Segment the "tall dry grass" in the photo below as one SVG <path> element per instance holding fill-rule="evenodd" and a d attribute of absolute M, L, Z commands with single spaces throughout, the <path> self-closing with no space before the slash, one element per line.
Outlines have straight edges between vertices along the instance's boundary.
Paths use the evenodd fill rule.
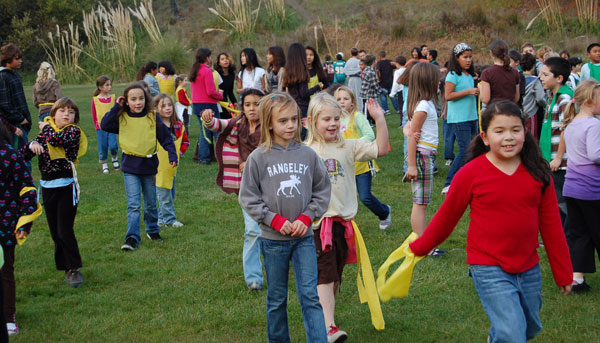
<path fill-rule="evenodd" d="M 577 14 L 579 21 L 583 28 L 588 32 L 592 30 L 597 23 L 598 19 L 598 0 L 575 0 L 576 4 Z"/>
<path fill-rule="evenodd" d="M 275 29 L 282 29 L 287 27 L 288 21 L 288 17 L 286 11 L 285 4 L 285 0 L 263 0 L 264 2 L 265 13 L 267 14 L 268 18 L 267 23 L 270 28 Z"/>
<path fill-rule="evenodd" d="M 537 4 L 540 9 L 546 23 L 550 31 L 555 31 L 562 32 L 564 28 L 564 24 L 561 12 L 560 4 L 558 0 L 536 0 Z"/>
<path fill-rule="evenodd" d="M 140 4 L 136 9 L 129 8 L 130 13 L 135 16 L 145 29 L 154 44 L 163 44 L 164 42 L 163 37 L 153 12 L 152 5 L 152 0 L 143 0 Z"/>
<path fill-rule="evenodd" d="M 46 52 L 50 61 L 53 65 L 55 69 L 57 77 L 62 83 L 77 83 L 89 76 L 80 65 L 80 60 L 81 52 L 77 47 L 81 45 L 79 38 L 79 27 L 71 22 L 68 26 L 68 30 L 61 30 L 58 24 L 56 27 L 56 32 L 48 32 L 48 41 L 40 40 L 42 46 Z"/>
<path fill-rule="evenodd" d="M 256 9 L 253 9 L 254 0 L 216 0 L 214 8 L 209 8 L 210 12 L 218 17 L 226 26 L 230 28 L 230 32 L 232 36 L 247 37 L 254 34 L 259 11 L 261 6 L 261 1 L 259 1 Z M 224 31 L 221 29 L 209 28 L 204 30 L 205 33 L 217 30 Z"/>

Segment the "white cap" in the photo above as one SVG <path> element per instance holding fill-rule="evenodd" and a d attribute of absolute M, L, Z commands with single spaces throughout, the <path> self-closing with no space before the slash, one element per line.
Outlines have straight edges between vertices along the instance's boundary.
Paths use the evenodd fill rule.
<path fill-rule="evenodd" d="M 337 55 L 341 55 L 342 58 L 344 58 L 344 56 L 343 52 L 338 52 Z"/>

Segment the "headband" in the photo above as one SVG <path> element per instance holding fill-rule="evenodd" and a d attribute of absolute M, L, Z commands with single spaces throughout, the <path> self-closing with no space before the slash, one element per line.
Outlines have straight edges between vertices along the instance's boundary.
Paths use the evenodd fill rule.
<path fill-rule="evenodd" d="M 464 43 L 458 43 L 453 49 L 454 56 L 457 57 L 465 51 L 472 51 L 472 49 L 468 44 Z"/>

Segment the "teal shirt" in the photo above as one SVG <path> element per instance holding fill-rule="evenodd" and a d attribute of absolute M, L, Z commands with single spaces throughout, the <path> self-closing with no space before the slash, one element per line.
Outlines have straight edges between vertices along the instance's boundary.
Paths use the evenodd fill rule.
<path fill-rule="evenodd" d="M 338 60 L 333 63 L 334 73 L 334 83 L 341 83 L 341 84 L 345 83 L 346 77 L 345 72 L 344 74 L 344 69 L 346 62 L 342 60 Z"/>
<path fill-rule="evenodd" d="M 476 99 L 476 95 L 468 95 L 459 99 L 448 101 L 447 120 L 448 123 L 459 123 L 476 120 L 478 119 L 477 114 Z M 453 83 L 455 86 L 454 92 L 459 92 L 467 89 L 474 88 L 474 78 L 469 74 L 462 73 L 459 75 L 454 72 L 449 72 L 445 80 L 447 82 Z"/>

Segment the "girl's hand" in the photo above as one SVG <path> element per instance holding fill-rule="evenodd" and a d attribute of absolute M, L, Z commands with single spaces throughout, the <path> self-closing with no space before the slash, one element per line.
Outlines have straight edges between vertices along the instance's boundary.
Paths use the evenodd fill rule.
<path fill-rule="evenodd" d="M 38 122 L 38 126 L 40 131 L 41 132 L 45 126 L 49 125 L 49 123 L 45 121 L 40 121 L 42 122 Z"/>
<path fill-rule="evenodd" d="M 246 162 L 241 162 L 239 165 L 240 172 L 243 173 L 243 171 L 245 167 Z"/>
<path fill-rule="evenodd" d="M 572 289 L 572 285 L 566 285 L 568 286 L 563 286 L 559 287 L 560 291 L 566 296 L 570 294 Z"/>
<path fill-rule="evenodd" d="M 308 119 L 307 117 L 303 117 L 302 119 L 301 117 L 301 123 L 302 127 L 308 128 L 307 127 L 307 123 Z"/>
<path fill-rule="evenodd" d="M 29 144 L 29 148 L 34 154 L 39 155 L 43 153 L 44 151 L 43 146 L 38 143 L 37 141 L 33 141 Z"/>
<path fill-rule="evenodd" d="M 22 137 L 23 135 L 23 131 L 19 128 L 15 128 L 15 133 L 17 136 Z"/>
<path fill-rule="evenodd" d="M 28 236 L 29 233 L 27 231 L 23 230 L 18 230 L 16 234 L 16 238 L 18 239 L 22 239 Z"/>
<path fill-rule="evenodd" d="M 308 228 L 303 222 L 299 220 L 295 220 L 293 224 L 292 225 L 292 236 L 299 237 L 303 237 L 306 232 Z"/>
<path fill-rule="evenodd" d="M 563 159 L 554 158 L 549 164 L 551 171 L 555 172 L 556 171 L 558 170 L 561 164 L 562 160 Z"/>
<path fill-rule="evenodd" d="M 177 166 L 177 162 L 176 161 L 172 161 L 171 163 L 170 161 L 171 166 L 174 168 Z"/>
<path fill-rule="evenodd" d="M 469 94 L 472 95 L 478 96 L 480 92 L 479 88 L 472 88 L 470 89 L 469 90 Z"/>
<path fill-rule="evenodd" d="M 321 89 L 325 88 L 324 87 L 324 84 L 321 82 L 318 84 Z"/>
<path fill-rule="evenodd" d="M 212 122 L 213 116 L 214 118 L 214 112 L 208 108 L 201 113 L 201 117 L 203 121 L 208 123 Z"/>
<path fill-rule="evenodd" d="M 287 219 L 286 221 L 283 225 L 280 231 L 279 232 L 283 235 L 290 235 L 288 234 L 292 233 L 292 225 Z"/>
<path fill-rule="evenodd" d="M 121 107 L 123 107 L 125 103 L 125 97 L 123 96 L 119 96 L 116 101 Z"/>
<path fill-rule="evenodd" d="M 376 122 L 384 117 L 384 113 L 382 109 L 378 103 L 373 99 L 372 98 L 367 100 L 367 106 L 368 112 L 374 120 Z"/>
<path fill-rule="evenodd" d="M 418 177 L 418 172 L 416 166 L 408 166 L 406 174 L 406 178 L 413 181 L 417 181 Z"/>

